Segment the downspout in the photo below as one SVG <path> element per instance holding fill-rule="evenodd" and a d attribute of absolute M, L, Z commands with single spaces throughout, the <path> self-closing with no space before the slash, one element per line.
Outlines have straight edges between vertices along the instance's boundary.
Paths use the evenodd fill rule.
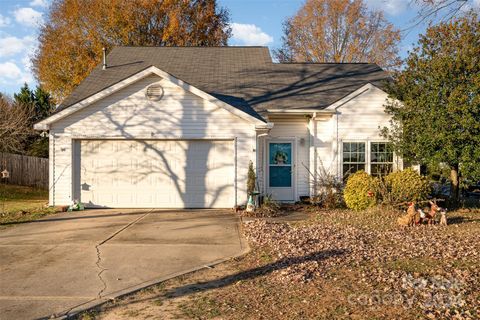
<path fill-rule="evenodd" d="M 237 160 L 238 162 L 237 155 L 237 137 L 235 137 L 233 141 L 234 145 L 234 167 L 235 165 L 234 174 L 234 195 L 235 199 L 234 204 L 234 208 L 237 208 L 238 204 L 238 189 L 237 191 L 238 185 L 238 181 L 237 183 L 238 175 L 237 171 L 238 169 L 238 165 Z"/>
<path fill-rule="evenodd" d="M 335 114 L 335 128 L 336 134 L 335 132 L 336 138 L 336 144 L 334 152 L 336 153 L 334 155 L 337 166 L 336 172 L 337 177 L 341 179 L 341 172 L 339 156 L 339 120 L 338 108 L 339 107 L 335 108 L 336 113 Z"/>
<path fill-rule="evenodd" d="M 256 183 L 260 188 L 260 184 L 258 183 L 259 171 L 259 167 L 260 169 L 259 163 L 261 162 L 259 159 L 259 154 L 260 138 L 268 136 L 268 133 L 261 133 L 256 136 L 256 147 L 255 151 L 256 155 L 256 168 L 255 166 L 257 180 Z M 257 190 L 260 192 L 265 192 L 265 171 L 263 167 L 262 168 L 262 190 Z M 262 150 L 262 157 L 266 151 L 267 150 Z"/>
<path fill-rule="evenodd" d="M 56 156 L 55 147 L 55 134 L 56 133 L 52 132 L 52 187 L 51 185 L 52 191 L 52 206 L 55 206 L 55 196 L 56 198 L 55 189 L 55 154 Z"/>
<path fill-rule="evenodd" d="M 256 179 L 255 184 L 258 185 L 258 170 L 259 159 L 258 150 L 259 144 L 259 137 L 255 130 L 255 169 Z M 259 191 L 260 193 L 260 190 L 256 190 Z"/>
<path fill-rule="evenodd" d="M 263 190 L 257 190 L 265 193 L 266 189 L 265 180 L 266 171 L 263 165 L 263 158 L 264 160 L 266 150 L 262 149 L 262 159 L 259 159 L 259 147 L 264 148 L 260 143 L 260 138 L 268 136 L 270 131 L 274 127 L 274 123 L 268 122 L 261 126 L 255 126 L 255 146 L 256 144 L 255 153 L 256 164 L 255 168 L 257 180 L 257 186 Z M 262 167 L 262 186 L 258 182 L 259 173 L 260 163 Z M 265 132 L 257 134 L 258 131 L 265 131 Z"/>
<path fill-rule="evenodd" d="M 313 159 L 311 159 L 310 176 L 312 177 L 313 175 L 313 185 L 311 189 L 312 193 L 314 193 L 309 196 L 313 196 L 317 194 L 317 159 L 318 155 L 317 148 L 315 142 L 317 135 L 317 126 L 315 120 L 317 114 L 318 113 L 314 112 L 310 120 L 310 129 L 309 140 L 310 138 L 309 144 L 311 148 L 310 151 L 312 154 Z"/>

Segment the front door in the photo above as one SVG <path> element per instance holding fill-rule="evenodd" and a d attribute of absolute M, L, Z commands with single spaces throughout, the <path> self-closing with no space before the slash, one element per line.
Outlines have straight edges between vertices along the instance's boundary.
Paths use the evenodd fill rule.
<path fill-rule="evenodd" d="M 295 201 L 294 192 L 294 160 L 293 143 L 286 141 L 268 141 L 268 190 L 274 200 L 283 201 Z"/>

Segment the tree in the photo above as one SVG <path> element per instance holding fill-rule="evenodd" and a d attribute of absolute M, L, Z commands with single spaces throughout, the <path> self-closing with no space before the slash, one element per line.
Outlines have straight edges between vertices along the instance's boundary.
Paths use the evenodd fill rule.
<path fill-rule="evenodd" d="M 28 106 L 33 106 L 35 97 L 33 92 L 29 87 L 27 83 L 24 83 L 24 84 L 20 89 L 19 93 L 14 93 L 14 98 L 15 102 Z"/>
<path fill-rule="evenodd" d="M 66 97 L 90 72 L 101 60 L 103 47 L 109 49 L 114 46 L 215 46 L 226 45 L 232 30 L 228 27 L 229 15 L 226 9 L 218 7 L 216 0 L 96 0 L 53 0 L 45 24 L 40 28 L 39 39 L 39 47 L 33 59 L 33 69 L 37 79 L 43 88 L 49 92 L 59 101 Z"/>
<path fill-rule="evenodd" d="M 25 142 L 27 141 L 33 130 L 29 124 L 29 119 L 31 115 L 30 110 L 23 105 L 14 103 L 13 101 L 2 95 L 0 98 L 0 152 L 10 152 L 15 153 L 23 151 Z"/>
<path fill-rule="evenodd" d="M 431 21 L 432 19 L 439 18 L 443 20 L 448 20 L 454 17 L 458 14 L 464 12 L 465 9 L 475 5 L 475 0 L 414 0 L 414 2 L 419 8 L 416 20 L 415 26 L 425 21 Z"/>
<path fill-rule="evenodd" d="M 445 164 L 449 166 L 453 200 L 457 201 L 459 197 L 460 171 L 464 178 L 480 179 L 480 24 L 477 14 L 471 13 L 463 17 L 444 23 L 429 27 L 424 35 L 421 35 L 418 45 L 410 54 L 406 62 L 406 67 L 396 78 L 390 89 L 390 97 L 397 100 L 391 100 L 386 106 L 386 112 L 392 116 L 392 129 L 384 129 L 382 133 L 393 142 L 395 149 L 408 160 L 431 165 Z"/>
<path fill-rule="evenodd" d="M 26 82 L 22 88 L 21 88 L 19 93 L 14 94 L 14 102 L 13 109 L 20 108 L 27 110 L 29 116 L 25 121 L 28 126 L 33 127 L 34 123 L 44 119 L 50 115 L 54 110 L 54 106 L 55 106 L 49 93 L 45 91 L 39 86 L 36 87 L 35 91 L 31 90 Z M 24 143 L 24 147 L 21 153 L 25 153 L 29 155 L 41 157 L 48 157 L 48 138 L 39 136 L 35 131 L 28 130 L 29 134 Z"/>
<path fill-rule="evenodd" d="M 279 61 L 320 62 L 374 62 L 387 69 L 396 67 L 400 65 L 400 61 L 398 57 L 398 44 L 400 40 L 400 33 L 391 23 L 387 22 L 381 11 L 369 11 L 362 0 L 307 0 L 303 7 L 292 17 L 284 22 L 283 46 L 274 53 Z"/>
<path fill-rule="evenodd" d="M 31 90 L 26 82 L 22 88 L 21 88 L 19 93 L 14 94 L 14 99 L 17 104 L 21 104 L 31 109 L 31 117 L 30 121 L 32 125 L 36 122 L 44 119 L 50 115 L 54 111 L 55 105 L 52 98 L 50 94 L 44 90 L 39 86 L 36 87 L 35 91 Z"/>

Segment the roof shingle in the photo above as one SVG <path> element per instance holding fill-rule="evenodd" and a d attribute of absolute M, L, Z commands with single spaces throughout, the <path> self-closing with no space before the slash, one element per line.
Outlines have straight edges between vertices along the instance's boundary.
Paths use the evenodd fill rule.
<path fill-rule="evenodd" d="M 388 74 L 375 64 L 361 63 L 273 63 L 267 47 L 115 47 L 107 56 L 108 69 L 103 70 L 100 64 L 91 73 L 62 103 L 59 110 L 66 108 L 84 99 L 149 67 L 154 66 L 191 85 L 249 114 L 261 119 L 267 109 L 321 109 L 326 107 L 368 83 L 381 87 L 384 80 L 390 79 Z"/>

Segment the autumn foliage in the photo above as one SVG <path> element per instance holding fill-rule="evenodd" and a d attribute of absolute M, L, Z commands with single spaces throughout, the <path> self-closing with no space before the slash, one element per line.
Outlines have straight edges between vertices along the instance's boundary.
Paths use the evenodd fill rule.
<path fill-rule="evenodd" d="M 35 74 L 44 89 L 52 93 L 59 102 L 72 91 L 101 60 L 102 47 L 109 49 L 114 46 L 211 46 L 226 45 L 232 31 L 228 28 L 229 16 L 228 11 L 218 6 L 215 0 L 53 0 L 45 24 L 41 27 L 39 37 L 39 48 L 33 60 Z"/>
<path fill-rule="evenodd" d="M 362 0 L 307 0 L 301 9 L 292 17 L 285 21 L 284 26 L 283 47 L 276 51 L 277 59 L 284 62 L 292 61 L 297 62 L 368 62 L 375 63 L 387 69 L 391 69 L 400 65 L 400 60 L 397 55 L 401 32 L 385 19 L 382 11 L 369 11 Z"/>

